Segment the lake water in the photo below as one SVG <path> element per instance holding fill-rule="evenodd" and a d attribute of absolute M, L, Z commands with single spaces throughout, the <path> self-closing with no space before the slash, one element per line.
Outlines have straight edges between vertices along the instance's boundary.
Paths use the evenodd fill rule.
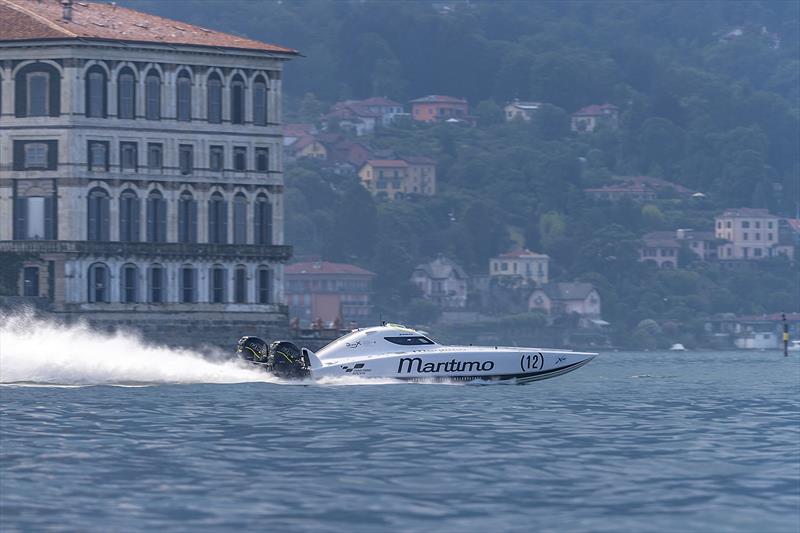
<path fill-rule="evenodd" d="M 0 339 L 0 443 L 0 531 L 228 530 L 242 528 L 278 531 L 360 531 L 719 532 L 798 532 L 800 523 L 800 356 L 765 352 L 605 353 L 575 373 L 529 385 L 370 384 L 357 380 L 305 386 L 265 382 L 263 375 L 182 352 L 144 347 L 134 339 L 98 337 L 82 330 L 50 328 L 41 324 L 26 331 L 2 329 Z M 33 381 L 50 385 L 9 385 L 11 381 Z M 108 385 L 147 381 L 148 386 Z"/>

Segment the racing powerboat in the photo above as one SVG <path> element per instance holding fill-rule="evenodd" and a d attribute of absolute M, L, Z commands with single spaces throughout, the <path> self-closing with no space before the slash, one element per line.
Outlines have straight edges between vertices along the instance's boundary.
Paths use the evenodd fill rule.
<path fill-rule="evenodd" d="M 295 379 L 357 376 L 365 378 L 387 378 L 411 381 L 503 381 L 512 380 L 516 383 L 526 383 L 558 376 L 576 370 L 590 361 L 598 354 L 557 349 L 508 347 L 444 346 L 432 340 L 426 333 L 395 324 L 385 324 L 381 326 L 357 329 L 331 342 L 316 353 L 286 341 L 279 341 L 269 345 L 262 339 L 250 336 L 242 337 L 237 346 L 237 355 L 251 364 L 257 365 L 280 378 Z"/>

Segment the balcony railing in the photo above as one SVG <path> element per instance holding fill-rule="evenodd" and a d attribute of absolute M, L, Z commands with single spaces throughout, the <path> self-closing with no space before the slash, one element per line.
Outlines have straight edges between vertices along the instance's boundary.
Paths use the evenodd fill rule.
<path fill-rule="evenodd" d="M 20 240 L 16 241 L 0 241 L 0 252 L 7 252 L 37 254 L 48 253 L 61 253 L 92 256 L 146 256 L 151 257 L 155 255 L 165 257 L 208 257 L 254 259 L 261 259 L 273 261 L 288 261 L 292 254 L 292 247 L 287 245 L 256 245 L 234 244 L 122 242 L 69 241 Z"/>

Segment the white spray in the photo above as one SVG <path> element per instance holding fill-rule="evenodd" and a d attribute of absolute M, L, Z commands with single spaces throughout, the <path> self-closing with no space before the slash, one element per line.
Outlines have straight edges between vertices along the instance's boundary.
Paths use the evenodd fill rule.
<path fill-rule="evenodd" d="M 276 380 L 260 370 L 249 368 L 235 361 L 210 360 L 193 351 L 144 344 L 137 336 L 122 333 L 106 334 L 93 331 L 84 324 L 66 325 L 46 321 L 25 313 L 16 315 L 0 315 L 0 384 L 29 383 L 68 385 L 183 383 L 233 383 Z"/>

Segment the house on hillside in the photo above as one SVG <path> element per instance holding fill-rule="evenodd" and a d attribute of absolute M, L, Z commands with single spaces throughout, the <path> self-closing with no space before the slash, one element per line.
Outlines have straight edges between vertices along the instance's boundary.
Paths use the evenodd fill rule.
<path fill-rule="evenodd" d="M 592 105 L 582 108 L 571 115 L 571 130 L 580 133 L 590 133 L 595 131 L 599 127 L 610 129 L 617 129 L 619 126 L 619 111 L 617 107 L 612 104 L 604 104 L 600 105 Z"/>
<path fill-rule="evenodd" d="M 490 259 L 489 270 L 490 279 L 518 280 L 520 285 L 542 286 L 548 283 L 549 275 L 549 256 L 536 253 L 526 249 L 522 249 L 505 253 Z"/>
<path fill-rule="evenodd" d="M 602 200 L 614 202 L 621 200 L 624 198 L 639 202 L 650 201 L 656 199 L 657 195 L 653 189 L 646 185 L 641 185 L 625 183 L 607 185 L 597 188 L 588 188 L 584 189 L 584 193 L 594 200 Z"/>
<path fill-rule="evenodd" d="M 585 319 L 596 320 L 601 320 L 601 301 L 599 293 L 592 284 L 583 282 L 561 282 L 557 283 L 550 283 L 541 288 L 535 289 L 528 298 L 528 307 L 530 311 L 538 310 L 543 311 L 551 318 L 563 317 L 574 313 Z"/>
<path fill-rule="evenodd" d="M 300 138 L 295 142 L 289 146 L 285 147 L 285 152 L 288 157 L 296 159 L 303 158 L 312 158 L 322 160 L 328 159 L 328 151 L 324 144 L 318 141 L 315 137 L 308 135 Z"/>
<path fill-rule="evenodd" d="M 792 258 L 794 254 L 794 246 L 791 241 L 781 241 L 779 233 L 780 217 L 769 213 L 767 209 L 739 208 L 725 210 L 721 215 L 715 217 L 715 236 L 725 241 L 718 246 L 718 256 L 721 261 L 742 260 L 755 260 L 782 255 Z"/>
<path fill-rule="evenodd" d="M 287 123 L 282 126 L 283 138 L 283 146 L 289 146 L 293 144 L 302 137 L 314 136 L 317 132 L 316 128 L 313 124 L 307 123 Z"/>
<path fill-rule="evenodd" d="M 410 101 L 411 109 L 411 116 L 413 120 L 424 122 L 442 122 L 452 120 L 467 122 L 471 124 L 474 122 L 474 118 L 469 115 L 469 107 L 466 99 L 449 96 L 439 95 L 430 95 Z"/>
<path fill-rule="evenodd" d="M 419 194 L 431 196 L 436 194 L 436 161 L 432 158 L 421 156 L 409 156 L 402 159 L 408 164 L 405 185 L 404 183 L 405 194 Z"/>
<path fill-rule="evenodd" d="M 381 115 L 375 112 L 369 111 L 351 103 L 350 101 L 336 103 L 329 113 L 323 116 L 321 121 L 323 129 L 327 131 L 338 129 L 351 132 L 357 136 L 361 136 L 369 134 L 374 131 L 376 126 L 381 120 Z"/>
<path fill-rule="evenodd" d="M 285 302 L 289 307 L 290 316 L 297 319 L 303 324 L 310 324 L 319 319 L 326 324 L 338 323 L 345 324 L 352 322 L 362 325 L 367 323 L 372 313 L 371 298 L 372 290 L 371 285 L 376 274 L 355 265 L 316 261 L 291 264 L 285 267 Z"/>
<path fill-rule="evenodd" d="M 405 193 L 405 183 L 408 171 L 408 165 L 405 161 L 396 159 L 370 159 L 365 162 L 360 169 L 358 173 L 362 184 L 373 196 L 383 199 L 394 200 Z"/>
<path fill-rule="evenodd" d="M 438 258 L 428 263 L 418 265 L 412 273 L 411 282 L 420 289 L 425 298 L 435 303 L 440 307 L 447 309 L 454 309 L 466 307 L 468 276 L 458 264 L 440 255 Z"/>
<path fill-rule="evenodd" d="M 397 117 L 403 115 L 404 113 L 402 104 L 396 102 L 391 100 L 386 97 L 372 97 L 364 100 L 353 101 L 349 102 L 351 106 L 356 106 L 368 112 L 376 114 L 380 117 L 380 122 L 382 126 L 387 126 L 393 123 Z"/>
<path fill-rule="evenodd" d="M 530 122 L 535 112 L 540 109 L 543 104 L 539 102 L 520 101 L 516 98 L 514 101 L 507 104 L 504 108 L 504 112 L 505 120 L 509 122 L 515 120 L 521 120 L 526 122 Z"/>
<path fill-rule="evenodd" d="M 674 231 L 659 231 L 645 234 L 642 238 L 643 245 L 639 248 L 639 262 L 651 262 L 660 268 L 669 269 L 677 268 L 678 264 L 678 253 L 681 248 Z"/>

